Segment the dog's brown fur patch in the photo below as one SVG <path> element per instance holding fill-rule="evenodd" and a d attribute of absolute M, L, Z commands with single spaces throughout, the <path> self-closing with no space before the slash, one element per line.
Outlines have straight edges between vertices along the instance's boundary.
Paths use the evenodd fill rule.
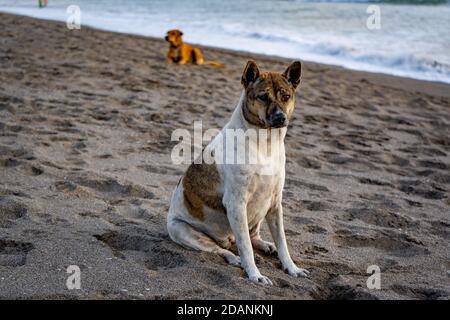
<path fill-rule="evenodd" d="M 208 207 L 214 210 L 226 212 L 222 202 L 222 195 L 217 192 L 217 190 L 221 182 L 219 173 L 215 164 L 205 164 L 207 163 L 196 164 L 192 163 L 189 167 L 183 179 L 184 197 L 184 203 L 190 214 L 194 217 L 200 220 L 204 220 L 204 207 Z"/>

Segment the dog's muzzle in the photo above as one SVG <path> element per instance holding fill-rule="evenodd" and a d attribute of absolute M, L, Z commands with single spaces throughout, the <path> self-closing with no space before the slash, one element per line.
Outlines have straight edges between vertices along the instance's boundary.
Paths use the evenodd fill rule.
<path fill-rule="evenodd" d="M 282 111 L 278 109 L 276 111 L 271 114 L 270 115 L 268 120 L 270 127 L 277 128 L 283 127 L 288 125 L 288 119 L 286 114 Z"/>

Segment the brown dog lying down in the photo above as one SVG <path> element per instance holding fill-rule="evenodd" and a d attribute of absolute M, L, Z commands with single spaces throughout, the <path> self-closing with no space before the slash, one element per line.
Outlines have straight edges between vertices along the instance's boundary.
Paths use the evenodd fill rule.
<path fill-rule="evenodd" d="M 183 42 L 182 37 L 183 33 L 179 30 L 175 29 L 167 32 L 167 36 L 165 38 L 166 41 L 170 43 L 169 49 L 166 62 L 170 63 L 174 62 L 180 64 L 185 64 L 191 62 L 195 64 L 200 65 L 205 64 L 220 68 L 225 66 L 221 63 L 216 61 L 208 60 L 204 60 L 201 50 Z"/>

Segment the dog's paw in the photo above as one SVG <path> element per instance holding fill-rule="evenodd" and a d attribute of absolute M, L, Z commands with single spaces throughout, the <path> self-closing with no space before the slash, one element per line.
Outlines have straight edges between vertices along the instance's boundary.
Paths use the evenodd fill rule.
<path fill-rule="evenodd" d="M 259 239 L 252 239 L 252 244 L 254 248 L 263 252 L 264 254 L 269 255 L 275 255 L 277 252 L 276 246 L 271 242 L 269 242 Z"/>
<path fill-rule="evenodd" d="M 267 285 L 271 285 L 273 284 L 271 280 L 267 277 L 260 274 L 256 274 L 256 275 L 249 276 L 249 280 L 255 283 L 260 284 Z"/>
<path fill-rule="evenodd" d="M 285 269 L 285 270 L 290 276 L 297 277 L 305 277 L 309 278 L 309 276 L 310 272 L 307 270 L 302 268 L 298 268 L 298 267 L 294 265 Z"/>
<path fill-rule="evenodd" d="M 239 256 L 230 256 L 226 257 L 226 260 L 228 264 L 235 266 L 241 266 L 241 260 Z"/>
<path fill-rule="evenodd" d="M 269 242 L 264 242 L 264 243 L 260 249 L 267 255 L 273 255 L 277 254 L 277 250 L 275 245 L 273 243 Z"/>

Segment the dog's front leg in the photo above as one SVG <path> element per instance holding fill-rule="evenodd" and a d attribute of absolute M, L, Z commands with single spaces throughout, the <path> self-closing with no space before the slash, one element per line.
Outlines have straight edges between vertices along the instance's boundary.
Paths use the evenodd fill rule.
<path fill-rule="evenodd" d="M 241 261 L 241 265 L 247 274 L 249 279 L 255 283 L 268 284 L 272 284 L 271 280 L 265 276 L 262 276 L 256 265 L 254 259 L 254 255 L 249 232 L 247 217 L 246 203 L 244 199 L 240 197 L 229 196 L 224 198 L 224 202 L 227 212 L 228 219 L 232 230 L 235 237 Z"/>
<path fill-rule="evenodd" d="M 271 209 L 268 213 L 266 217 L 269 227 L 271 233 L 274 241 L 277 248 L 279 258 L 282 264 L 283 268 L 289 275 L 297 277 L 302 276 L 307 277 L 310 272 L 304 269 L 297 267 L 290 256 L 285 235 L 283 220 L 283 215 L 281 203 L 278 203 L 275 208 Z"/>

